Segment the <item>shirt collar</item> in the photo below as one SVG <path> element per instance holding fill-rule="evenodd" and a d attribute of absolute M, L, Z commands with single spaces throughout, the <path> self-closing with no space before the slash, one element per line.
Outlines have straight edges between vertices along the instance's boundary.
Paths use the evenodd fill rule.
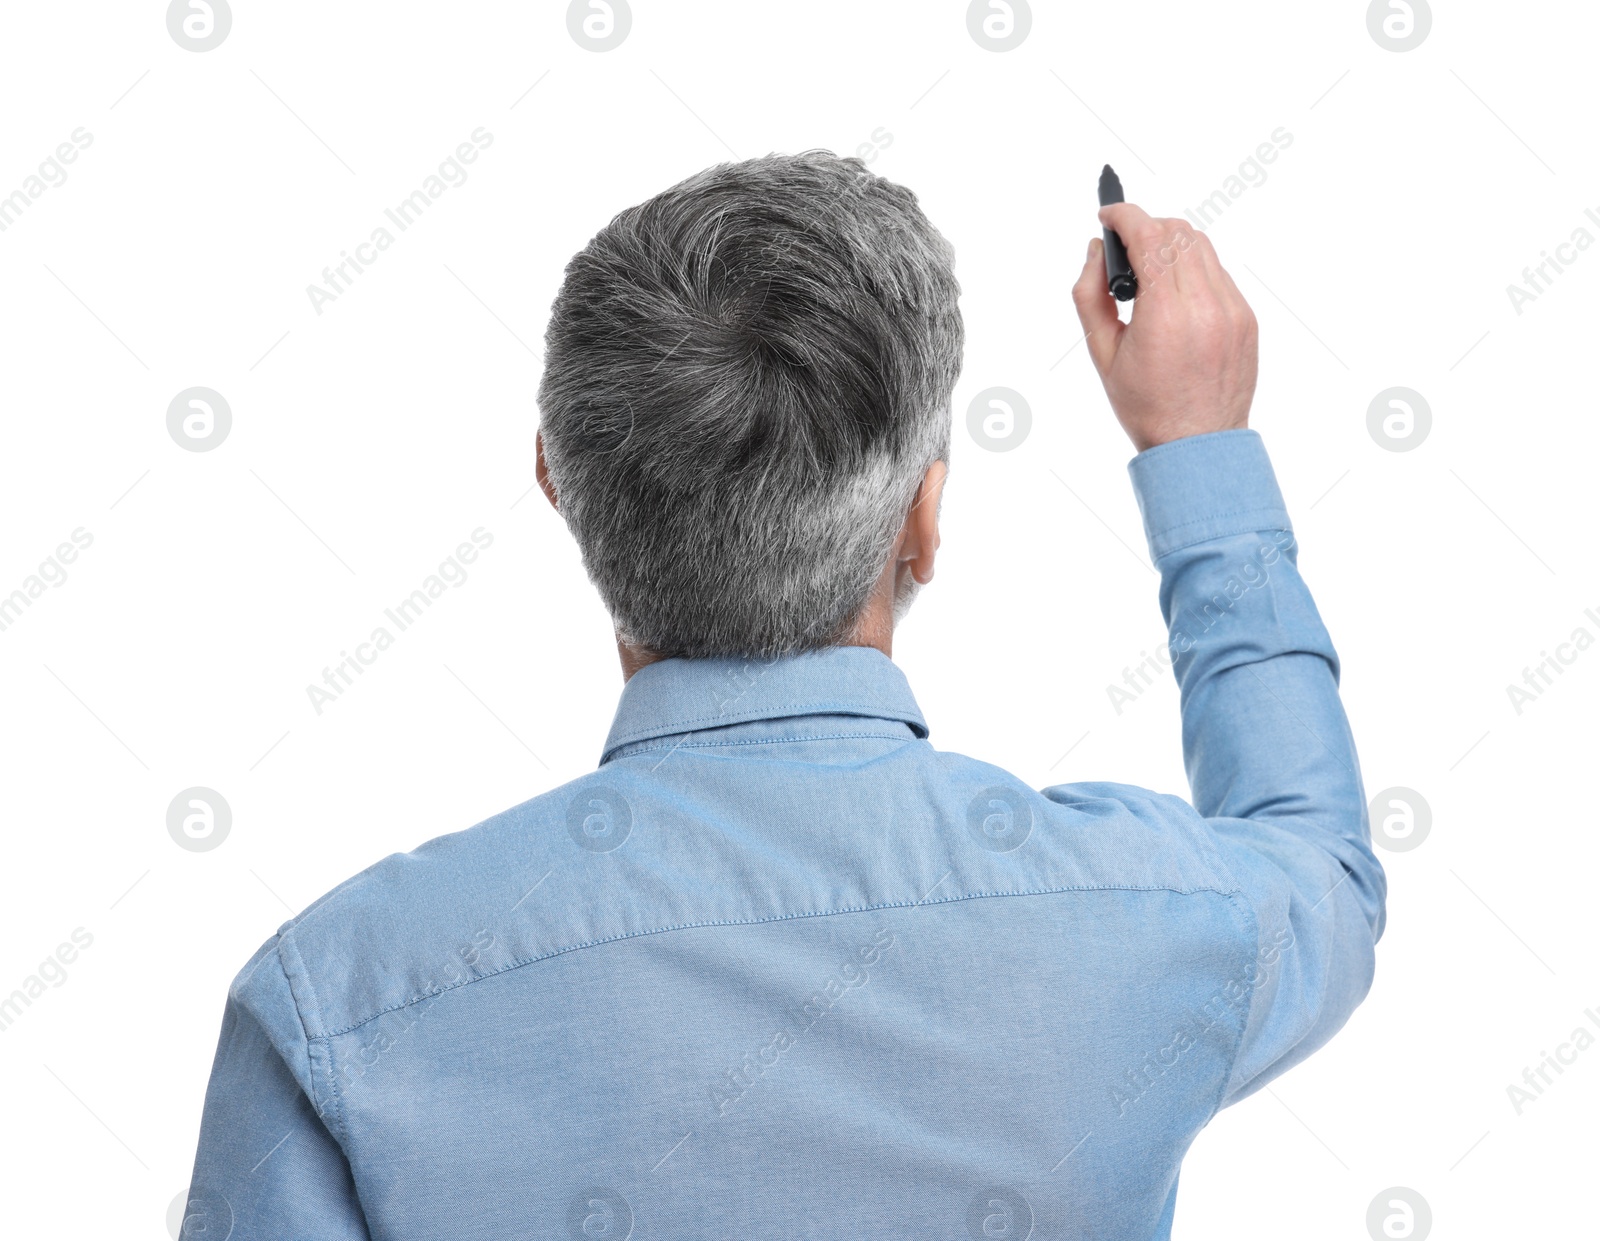
<path fill-rule="evenodd" d="M 903 673 L 887 655 L 872 647 L 838 646 L 769 660 L 749 659 L 667 659 L 647 665 L 632 676 L 625 684 L 601 759 L 604 764 L 621 747 L 649 739 L 751 721 L 814 714 L 840 714 L 903 721 L 922 739 L 929 731 Z"/>

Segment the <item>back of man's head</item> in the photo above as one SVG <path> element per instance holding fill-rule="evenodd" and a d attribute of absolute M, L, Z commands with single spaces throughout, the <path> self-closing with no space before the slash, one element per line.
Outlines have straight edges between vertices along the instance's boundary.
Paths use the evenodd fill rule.
<path fill-rule="evenodd" d="M 845 641 L 881 574 L 923 475 L 935 460 L 948 460 L 951 395 L 959 370 L 963 335 L 950 247 L 925 218 L 911 192 L 869 172 L 860 161 L 814 151 L 715 166 L 618 215 L 570 262 L 547 329 L 540 426 L 551 483 L 589 571 L 624 640 L 660 656 L 777 656 Z"/>

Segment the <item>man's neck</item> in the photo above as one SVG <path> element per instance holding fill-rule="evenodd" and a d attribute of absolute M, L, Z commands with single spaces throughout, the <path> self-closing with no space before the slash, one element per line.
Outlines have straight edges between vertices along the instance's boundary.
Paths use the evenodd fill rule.
<path fill-rule="evenodd" d="M 874 647 L 892 659 L 892 642 L 894 627 L 894 566 L 892 563 L 880 578 L 849 639 L 838 645 Z M 640 669 L 664 658 L 642 647 L 627 643 L 618 637 L 617 647 L 625 683 Z"/>

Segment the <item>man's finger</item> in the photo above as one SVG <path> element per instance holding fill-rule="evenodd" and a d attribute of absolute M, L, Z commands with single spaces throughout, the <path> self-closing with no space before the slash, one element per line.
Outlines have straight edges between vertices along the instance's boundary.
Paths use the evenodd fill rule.
<path fill-rule="evenodd" d="M 1103 375 L 1111 364 L 1124 327 L 1118 317 L 1115 301 L 1108 289 L 1103 244 L 1098 237 L 1089 243 L 1085 266 L 1072 290 L 1073 300 L 1085 333 L 1085 339 L 1096 369 Z"/>
<path fill-rule="evenodd" d="M 1222 265 L 1213 245 L 1204 232 L 1196 232 L 1194 246 L 1197 255 L 1203 262 L 1212 287 L 1232 315 L 1241 318 L 1251 316 L 1253 312 L 1230 275 Z"/>
<path fill-rule="evenodd" d="M 1099 209 L 1099 219 L 1103 225 L 1113 229 L 1130 248 L 1134 239 L 1159 232 L 1159 223 L 1136 204 L 1124 202 L 1106 205 Z"/>
<path fill-rule="evenodd" d="M 1202 268 L 1209 283 L 1219 296 L 1227 296 L 1231 283 L 1222 267 L 1212 244 L 1205 233 L 1191 228 L 1185 222 L 1174 220 L 1172 224 L 1183 228 L 1187 239 L 1186 249 L 1190 252 L 1198 265 Z"/>
<path fill-rule="evenodd" d="M 1139 298 L 1153 292 L 1160 300 L 1180 292 L 1185 284 L 1175 271 L 1184 250 L 1177 243 L 1177 221 L 1151 217 L 1135 204 L 1109 204 L 1100 209 L 1099 217 L 1103 225 L 1114 230 L 1121 239 L 1128 253 L 1130 264 L 1139 281 Z"/>

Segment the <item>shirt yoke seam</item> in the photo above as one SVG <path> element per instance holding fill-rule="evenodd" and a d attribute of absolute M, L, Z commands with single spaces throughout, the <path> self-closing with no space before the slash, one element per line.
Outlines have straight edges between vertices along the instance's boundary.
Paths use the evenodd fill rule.
<path fill-rule="evenodd" d="M 387 1007 L 347 1026 L 307 1036 L 313 1040 L 326 1040 L 352 1032 L 385 1015 L 527 965 L 588 948 L 672 931 L 721 926 L 752 926 L 791 920 L 954 903 L 977 899 L 1109 891 L 1146 892 L 1171 892 L 1178 895 L 1217 895 L 1232 901 L 1238 892 L 1210 885 L 1179 887 L 1171 885 L 1091 884 L 1011 891 L 978 891 L 930 900 L 881 902 L 877 904 L 773 915 L 760 918 L 710 920 L 680 923 L 624 933 L 569 945 L 509 963 L 493 971 L 454 983 Z"/>

